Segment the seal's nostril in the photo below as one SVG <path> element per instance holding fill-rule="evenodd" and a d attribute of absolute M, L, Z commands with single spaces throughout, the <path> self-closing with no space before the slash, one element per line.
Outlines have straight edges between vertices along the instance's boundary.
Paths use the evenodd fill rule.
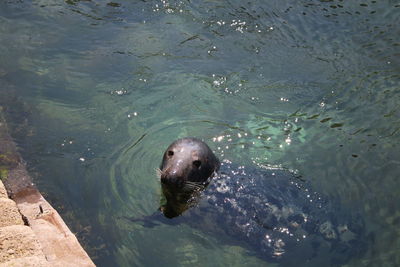
<path fill-rule="evenodd" d="M 201 161 L 199 160 L 194 160 L 193 163 L 194 166 L 198 168 L 201 166 Z"/>

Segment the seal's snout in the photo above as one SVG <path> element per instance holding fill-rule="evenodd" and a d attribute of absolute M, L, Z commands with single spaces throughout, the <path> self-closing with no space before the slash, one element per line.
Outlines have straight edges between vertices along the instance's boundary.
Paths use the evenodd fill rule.
<path fill-rule="evenodd" d="M 177 186 L 178 187 L 183 186 L 184 182 L 184 181 L 183 177 L 176 176 L 172 176 L 164 175 L 162 176 L 161 177 L 161 183 L 165 185 L 173 186 Z"/>
<path fill-rule="evenodd" d="M 184 172 L 178 169 L 176 165 L 176 164 L 171 163 L 173 164 L 167 164 L 167 166 L 164 166 L 163 170 L 160 171 L 160 180 L 163 185 L 178 186 L 184 182 Z"/>

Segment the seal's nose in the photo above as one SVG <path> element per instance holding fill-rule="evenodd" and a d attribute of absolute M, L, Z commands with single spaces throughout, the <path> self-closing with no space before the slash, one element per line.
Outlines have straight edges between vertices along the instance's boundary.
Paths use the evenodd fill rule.
<path fill-rule="evenodd" d="M 183 183 L 184 179 L 184 173 L 180 167 L 180 165 L 178 164 L 172 164 L 166 168 L 162 171 L 161 179 L 161 183 L 165 185 L 171 185 L 178 186 Z"/>
<path fill-rule="evenodd" d="M 182 177 L 174 176 L 162 176 L 161 179 L 161 183 L 165 185 L 176 186 L 178 187 L 183 185 L 183 183 L 184 179 Z"/>

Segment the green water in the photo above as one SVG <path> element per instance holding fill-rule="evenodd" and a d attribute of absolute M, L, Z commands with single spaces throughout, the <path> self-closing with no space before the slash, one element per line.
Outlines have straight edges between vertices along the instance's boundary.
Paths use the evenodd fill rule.
<path fill-rule="evenodd" d="M 163 225 L 148 229 L 123 218 L 151 215 L 159 206 L 160 187 L 155 174 L 164 149 L 176 138 L 195 135 L 209 143 L 219 157 L 243 164 L 279 165 L 298 172 L 319 192 L 340 200 L 341 205 L 362 213 L 371 236 L 368 250 L 362 258 L 354 258 L 348 266 L 400 266 L 400 231 L 400 148 L 400 1 L 241 1 L 237 0 L 175 1 L 31 0 L 8 0 L 0 2 L 0 102 L 6 109 L 10 127 L 36 184 L 46 197 L 58 210 L 98 266 L 265 266 L 270 264 L 252 255 L 243 247 L 223 242 L 224 237 L 212 236 L 185 225 Z"/>

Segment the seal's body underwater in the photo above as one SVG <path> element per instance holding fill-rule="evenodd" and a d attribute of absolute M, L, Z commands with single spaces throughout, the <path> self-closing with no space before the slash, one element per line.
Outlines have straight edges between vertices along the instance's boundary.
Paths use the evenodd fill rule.
<path fill-rule="evenodd" d="M 183 222 L 216 235 L 223 234 L 245 244 L 254 251 L 256 255 L 263 258 L 285 262 L 285 258 L 290 258 L 293 263 L 308 262 L 316 258 L 323 259 L 322 263 L 332 265 L 345 263 L 352 256 L 359 254 L 365 250 L 365 227 L 361 218 L 341 211 L 340 206 L 336 202 L 325 199 L 314 191 L 304 182 L 287 171 L 279 169 L 269 169 L 238 167 L 227 161 L 221 163 L 205 143 L 195 138 L 184 138 L 176 141 L 169 146 L 165 153 L 159 170 L 165 202 L 160 208 L 166 218 L 172 218 L 177 222 Z"/>

